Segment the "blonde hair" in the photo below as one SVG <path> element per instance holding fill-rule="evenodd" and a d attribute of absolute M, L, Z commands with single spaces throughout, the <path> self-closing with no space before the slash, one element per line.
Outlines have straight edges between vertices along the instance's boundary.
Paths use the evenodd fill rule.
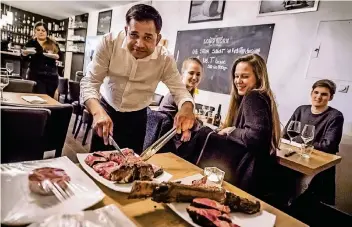
<path fill-rule="evenodd" d="M 45 42 L 43 44 L 43 49 L 47 51 L 52 51 L 53 54 L 57 54 L 58 52 L 58 48 L 56 43 L 57 42 L 51 39 L 52 38 L 47 37 Z"/>
<path fill-rule="evenodd" d="M 276 104 L 273 93 L 270 87 L 267 70 L 266 64 L 262 57 L 256 54 L 250 54 L 237 58 L 233 65 L 231 72 L 232 81 L 234 81 L 234 76 L 237 65 L 241 62 L 246 62 L 251 65 L 253 71 L 256 77 L 257 83 L 255 90 L 259 92 L 268 96 L 270 100 L 271 111 L 272 115 L 272 134 L 271 145 L 272 149 L 278 148 L 280 140 L 281 134 L 279 117 Z M 225 119 L 224 128 L 232 126 L 234 120 L 237 116 L 240 102 L 240 96 L 237 89 L 235 87 L 234 83 L 232 83 L 232 87 L 231 98 L 229 107 L 227 115 Z"/>
<path fill-rule="evenodd" d="M 182 64 L 181 72 L 182 76 L 183 74 L 187 68 L 189 63 L 192 62 L 194 62 L 200 65 L 202 69 L 203 70 L 204 70 L 202 62 L 197 58 L 195 57 L 190 57 L 186 59 L 185 59 Z M 192 89 L 190 93 L 191 93 L 192 97 L 194 94 L 196 89 Z"/>

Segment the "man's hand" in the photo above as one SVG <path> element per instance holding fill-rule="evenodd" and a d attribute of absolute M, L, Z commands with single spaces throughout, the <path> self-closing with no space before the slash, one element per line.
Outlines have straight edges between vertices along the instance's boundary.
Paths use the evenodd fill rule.
<path fill-rule="evenodd" d="M 174 126 L 176 127 L 177 131 L 178 135 L 179 134 L 182 132 L 184 132 L 192 128 L 195 120 L 195 116 L 193 112 L 193 104 L 190 102 L 185 102 L 182 106 L 181 108 L 176 115 L 174 121 Z"/>
<path fill-rule="evenodd" d="M 109 135 L 113 135 L 113 123 L 110 117 L 109 116 L 101 106 L 98 101 L 98 100 L 94 99 L 90 99 L 85 102 L 85 103 L 88 109 L 93 116 L 93 127 L 97 132 L 98 136 L 103 137 L 104 141 L 104 144 L 107 145 L 109 144 Z"/>

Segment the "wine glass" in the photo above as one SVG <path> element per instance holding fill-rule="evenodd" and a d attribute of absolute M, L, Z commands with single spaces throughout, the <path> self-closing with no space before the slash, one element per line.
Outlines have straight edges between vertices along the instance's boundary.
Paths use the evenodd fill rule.
<path fill-rule="evenodd" d="M 6 63 L 6 68 L 8 72 L 9 75 L 12 75 L 12 73 L 14 70 L 14 64 L 12 63 Z"/>
<path fill-rule="evenodd" d="M 300 134 L 301 130 L 301 122 L 297 121 L 290 121 L 290 122 L 287 128 L 287 133 L 290 139 L 290 143 L 292 146 L 293 138 L 294 138 Z M 293 149 L 289 148 L 289 152 L 292 152 L 292 150 Z"/>
<path fill-rule="evenodd" d="M 1 101 L 5 101 L 7 100 L 3 98 L 3 90 L 9 83 L 9 77 L 7 73 L 7 72 L 3 73 L 2 73 L 0 77 L 0 85 L 1 95 L 0 99 Z"/>
<path fill-rule="evenodd" d="M 301 136 L 302 139 L 304 143 L 304 148 L 305 150 L 309 142 L 311 142 L 314 138 L 315 130 L 315 126 L 313 125 L 306 124 L 303 129 Z M 305 158 L 309 158 L 309 156 L 305 151 L 300 155 Z"/>

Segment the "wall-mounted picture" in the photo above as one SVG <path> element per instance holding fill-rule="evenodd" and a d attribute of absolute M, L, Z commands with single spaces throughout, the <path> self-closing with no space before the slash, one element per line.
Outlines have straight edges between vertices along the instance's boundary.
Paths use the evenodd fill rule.
<path fill-rule="evenodd" d="M 97 34 L 98 35 L 102 35 L 106 34 L 110 32 L 111 23 L 112 15 L 112 10 L 110 10 L 108 11 L 100 12 L 98 17 Z"/>
<path fill-rule="evenodd" d="M 212 21 L 218 21 L 223 19 L 224 10 L 225 6 L 225 0 L 204 0 L 202 1 L 199 0 L 195 1 L 191 1 L 190 6 L 189 18 L 188 23 L 194 23 Z"/>
<path fill-rule="evenodd" d="M 305 1 L 294 1 L 286 0 L 282 1 L 274 0 L 261 0 L 259 4 L 259 16 L 279 15 L 280 14 L 299 13 L 306 12 L 317 11 L 318 7 L 319 0 Z"/>

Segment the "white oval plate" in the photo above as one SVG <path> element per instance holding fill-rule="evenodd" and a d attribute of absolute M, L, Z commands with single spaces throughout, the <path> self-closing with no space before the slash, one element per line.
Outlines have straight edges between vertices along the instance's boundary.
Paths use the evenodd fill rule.
<path fill-rule="evenodd" d="M 262 210 L 262 211 L 256 214 L 251 215 L 237 212 L 230 213 L 230 216 L 233 223 L 238 225 L 242 227 L 273 227 L 275 223 L 276 216 L 266 211 Z M 201 226 L 193 222 L 186 209 L 191 203 L 171 203 L 167 205 L 177 214 L 191 225 L 195 227 L 201 227 Z M 192 181 L 200 179 L 204 176 L 200 174 L 196 174 L 191 176 L 176 180 L 174 181 L 181 181 L 182 184 L 188 184 L 188 185 L 192 184 Z"/>
<path fill-rule="evenodd" d="M 75 164 L 65 156 L 57 158 L 43 160 L 4 164 L 1 164 L 1 223 L 9 225 L 23 225 L 35 222 L 39 222 L 52 215 L 63 214 L 73 214 L 85 209 L 99 202 L 105 195 L 95 183 Z M 31 170 L 41 167 L 52 167 L 64 169 L 71 179 L 70 183 L 79 186 L 80 190 L 76 191 L 74 195 L 61 203 L 55 196 L 43 196 L 30 192 L 28 184 L 28 175 Z"/>
<path fill-rule="evenodd" d="M 132 187 L 132 183 L 123 184 L 119 183 L 115 183 L 114 181 L 110 181 L 106 179 L 101 176 L 91 167 L 86 164 L 84 160 L 90 153 L 77 153 L 77 157 L 79 162 L 85 171 L 91 176 L 95 179 L 109 188 L 115 191 L 124 192 L 124 193 L 128 193 L 131 191 Z M 163 174 L 162 174 L 153 180 L 154 181 L 160 183 L 164 181 L 169 181 L 172 177 L 172 175 L 168 173 L 164 170 Z"/>

